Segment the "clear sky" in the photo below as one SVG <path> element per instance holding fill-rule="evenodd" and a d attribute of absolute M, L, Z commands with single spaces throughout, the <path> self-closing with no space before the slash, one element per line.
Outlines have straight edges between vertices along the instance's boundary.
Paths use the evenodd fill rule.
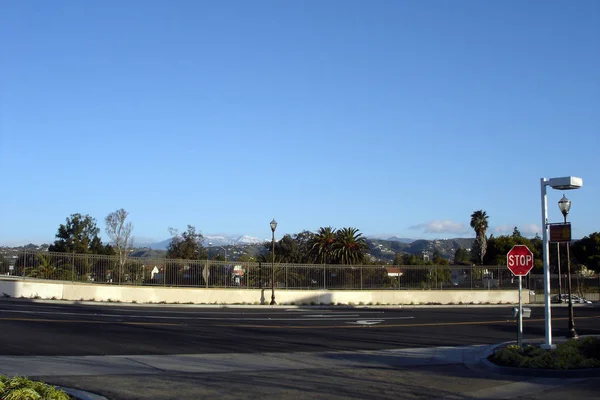
<path fill-rule="evenodd" d="M 163 240 L 169 236 L 168 228 L 194 225 L 203 234 L 247 235 L 270 239 L 269 221 L 278 220 L 277 236 L 328 226 L 357 228 L 366 235 L 391 235 L 414 238 L 474 237 L 469 225 L 471 212 L 482 209 L 489 215 L 489 234 L 510 233 L 515 225 L 528 237 L 541 232 L 540 177 L 582 176 L 584 188 L 566 193 L 573 203 L 569 218 L 576 239 L 600 230 L 600 0 L 553 1 L 251 0 L 6 1 L 0 2 L 0 167 L 2 182 L 0 201 L 0 245 L 52 242 L 58 227 L 71 213 L 91 214 L 103 229 L 105 215 L 119 208 L 127 209 L 139 240 Z M 563 220 L 556 205 L 562 193 L 550 189 L 548 198 L 551 223 Z"/>

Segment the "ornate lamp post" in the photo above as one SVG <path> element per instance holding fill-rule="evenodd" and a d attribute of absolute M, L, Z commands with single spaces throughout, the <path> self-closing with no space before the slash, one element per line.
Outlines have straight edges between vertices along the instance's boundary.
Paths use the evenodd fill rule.
<path fill-rule="evenodd" d="M 275 246 L 274 233 L 276 229 L 277 225 L 277 223 L 274 218 L 270 223 L 270 227 L 272 231 L 272 293 L 270 305 L 276 305 L 274 288 L 275 280 L 275 272 L 274 268 L 275 254 Z"/>
<path fill-rule="evenodd" d="M 575 329 L 573 308 L 572 297 L 571 274 L 570 267 L 570 244 L 571 243 L 567 242 L 567 279 L 568 301 L 569 312 L 568 331 L 566 338 L 575 339 L 579 337 Z M 564 194 L 562 198 L 558 203 L 559 208 L 564 218 L 564 223 L 567 224 L 567 216 L 570 210 L 571 202 Z"/>

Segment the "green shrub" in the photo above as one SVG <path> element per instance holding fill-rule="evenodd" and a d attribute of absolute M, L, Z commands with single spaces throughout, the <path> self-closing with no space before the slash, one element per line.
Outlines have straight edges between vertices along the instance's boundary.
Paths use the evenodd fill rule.
<path fill-rule="evenodd" d="M 47 400 L 69 400 L 70 398 L 65 392 L 57 389 L 54 386 L 48 385 L 42 382 L 32 381 L 24 377 L 15 377 L 11 379 L 5 376 L 0 376 L 0 398 L 4 400 L 36 400 L 40 399 Z"/>
<path fill-rule="evenodd" d="M 496 350 L 494 354 L 489 357 L 490 361 L 496 364 L 509 367 L 565 370 L 569 369 L 596 368 L 600 367 L 600 339 L 592 337 L 588 337 L 580 340 L 571 340 L 557 345 L 556 349 L 552 350 L 547 350 L 535 345 L 527 345 L 521 350 L 515 345 Z"/>

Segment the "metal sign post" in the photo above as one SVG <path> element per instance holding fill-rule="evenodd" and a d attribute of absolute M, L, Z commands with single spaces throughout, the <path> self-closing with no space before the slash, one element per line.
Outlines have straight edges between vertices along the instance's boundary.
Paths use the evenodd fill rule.
<path fill-rule="evenodd" d="M 530 272 L 534 265 L 533 253 L 524 245 L 515 245 L 507 254 L 507 266 L 512 273 L 519 278 L 519 289 L 518 326 L 518 345 L 521 350 L 522 348 L 523 332 L 523 317 L 522 294 L 522 276 L 526 276 Z"/>
<path fill-rule="evenodd" d="M 519 302 L 518 323 L 518 343 L 519 349 L 522 349 L 523 333 L 523 317 L 522 296 L 522 276 L 520 275 L 518 276 L 519 280 Z"/>

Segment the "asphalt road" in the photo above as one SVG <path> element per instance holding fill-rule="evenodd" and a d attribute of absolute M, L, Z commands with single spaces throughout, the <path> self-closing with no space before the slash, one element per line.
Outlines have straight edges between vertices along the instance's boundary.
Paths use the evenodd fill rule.
<path fill-rule="evenodd" d="M 492 344 L 516 339 L 516 323 L 511 312 L 513 306 L 489 307 L 408 308 L 287 308 L 283 307 L 239 308 L 155 307 L 131 305 L 103 304 L 86 305 L 2 300 L 0 304 L 0 355 L 80 356 L 89 355 L 213 354 L 218 353 L 295 352 L 345 351 Z M 600 336 L 600 307 L 581 306 L 575 308 L 576 328 L 580 335 L 592 334 Z M 540 339 L 544 337 L 544 308 L 532 307 L 532 317 L 524 320 L 524 339 Z M 563 306 L 553 307 L 553 336 L 566 335 L 568 309 Z"/>

